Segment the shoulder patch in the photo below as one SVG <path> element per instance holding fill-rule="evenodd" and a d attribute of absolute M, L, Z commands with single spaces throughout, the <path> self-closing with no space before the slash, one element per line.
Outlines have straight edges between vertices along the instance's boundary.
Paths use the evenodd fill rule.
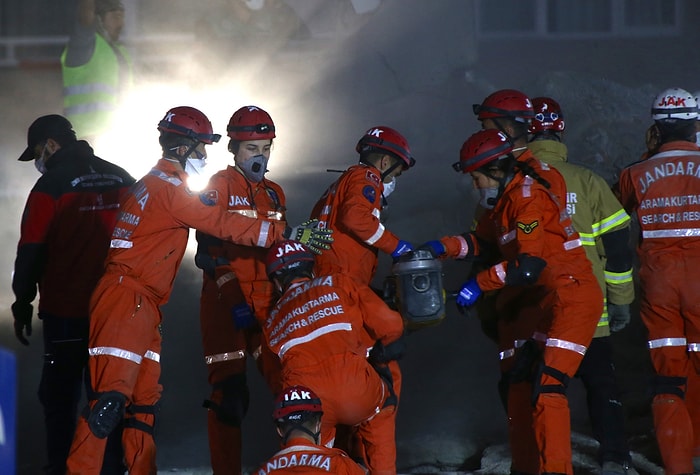
<path fill-rule="evenodd" d="M 536 220 L 532 222 L 528 224 L 529 223 L 516 222 L 517 226 L 523 233 L 528 234 L 532 233 L 534 230 L 539 224 L 540 223 Z"/>
<path fill-rule="evenodd" d="M 374 204 L 376 200 L 376 191 L 375 187 L 370 185 L 366 185 L 363 189 L 362 192 L 363 196 L 372 204 Z"/>
<path fill-rule="evenodd" d="M 370 170 L 366 170 L 365 178 L 372 183 L 377 187 L 381 186 L 380 185 L 380 180 L 379 176 L 378 176 Z"/>
<path fill-rule="evenodd" d="M 200 193 L 199 196 L 200 200 L 204 205 L 209 206 L 213 206 L 217 204 L 218 198 L 218 190 L 209 190 Z"/>

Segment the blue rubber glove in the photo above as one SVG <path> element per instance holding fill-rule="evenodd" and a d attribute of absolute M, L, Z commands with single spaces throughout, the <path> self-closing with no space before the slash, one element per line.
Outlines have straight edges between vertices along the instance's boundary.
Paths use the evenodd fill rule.
<path fill-rule="evenodd" d="M 463 284 L 457 296 L 456 301 L 457 305 L 461 307 L 469 307 L 475 304 L 479 297 L 481 296 L 482 292 L 476 280 L 476 278 L 472 278 Z"/>
<path fill-rule="evenodd" d="M 406 241 L 400 240 L 396 248 L 395 249 L 391 254 L 392 258 L 396 259 L 402 255 L 408 252 L 413 251 L 413 247 L 410 243 Z"/>
<path fill-rule="evenodd" d="M 426 242 L 420 246 L 420 249 L 427 249 L 432 253 L 434 257 L 438 257 L 443 255 L 446 253 L 446 249 L 443 243 L 439 240 L 432 240 Z"/>
<path fill-rule="evenodd" d="M 247 303 L 241 303 L 236 305 L 231 308 L 231 312 L 232 318 L 236 328 L 241 329 L 246 329 L 250 327 L 254 324 L 256 320 L 251 308 Z"/>

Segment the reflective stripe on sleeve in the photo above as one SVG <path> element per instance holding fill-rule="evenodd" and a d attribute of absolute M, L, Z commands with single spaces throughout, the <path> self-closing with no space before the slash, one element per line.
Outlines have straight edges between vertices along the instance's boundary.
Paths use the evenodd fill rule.
<path fill-rule="evenodd" d="M 628 270 L 628 271 L 620 273 L 616 273 L 608 271 L 604 271 L 606 283 L 611 284 L 621 284 L 631 282 L 633 279 L 632 269 Z"/>
<path fill-rule="evenodd" d="M 137 364 L 141 364 L 142 356 L 127 350 L 122 349 L 113 347 L 95 347 L 89 349 L 89 356 L 98 356 L 105 355 L 112 356 L 128 360 L 133 362 Z"/>
<path fill-rule="evenodd" d="M 384 226 L 380 223 L 379 223 L 376 231 L 371 237 L 364 241 L 369 245 L 374 245 L 382 236 L 385 230 Z"/>
<path fill-rule="evenodd" d="M 655 349 L 665 347 L 686 346 L 687 342 L 686 338 L 682 337 L 676 338 L 664 338 L 652 340 L 648 340 L 648 345 L 649 349 Z"/>
<path fill-rule="evenodd" d="M 552 338 L 548 338 L 544 346 L 550 347 L 554 347 L 564 349 L 578 353 L 582 355 L 585 355 L 587 348 L 586 346 L 574 343 L 569 341 Z"/>

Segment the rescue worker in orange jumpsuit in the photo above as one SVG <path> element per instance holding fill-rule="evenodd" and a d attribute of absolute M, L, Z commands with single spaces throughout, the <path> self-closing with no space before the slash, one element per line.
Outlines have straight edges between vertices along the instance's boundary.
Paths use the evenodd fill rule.
<path fill-rule="evenodd" d="M 288 473 L 292 474 L 329 473 L 344 475 L 366 475 L 366 471 L 341 450 L 321 445 L 321 421 L 323 413 L 321 399 L 309 388 L 297 385 L 284 389 L 276 398 L 273 414 L 273 418 L 278 433 L 282 439 L 282 449 L 252 473 L 258 475 L 279 474 Z"/>
<path fill-rule="evenodd" d="M 200 318 L 204 356 L 212 392 L 204 406 L 208 408 L 208 430 L 211 465 L 216 475 L 235 475 L 241 473 L 241 424 L 249 405 L 249 393 L 246 374 L 246 354 L 252 355 L 269 378 L 269 384 L 276 384 L 279 374 L 277 358 L 268 351 L 262 352 L 260 327 L 255 320 L 264 321 L 274 303 L 274 289 L 265 272 L 265 256 L 267 249 L 224 241 L 199 232 L 197 238 L 199 245 L 195 259 L 196 265 L 204 270 L 200 307 Z M 285 195 L 279 185 L 265 178 L 276 126 L 267 112 L 257 106 L 244 106 L 234 112 L 229 121 L 227 131 L 230 138 L 228 149 L 234 156 L 234 165 L 218 172 L 210 178 L 205 191 L 219 197 L 218 204 L 230 213 L 235 213 L 258 220 L 285 223 Z"/>
<path fill-rule="evenodd" d="M 679 88 L 663 90 L 653 101 L 651 112 L 659 137 L 660 145 L 656 153 L 623 169 L 619 181 L 620 200 L 627 211 L 636 213 L 641 233 L 638 249 L 640 264 L 639 276 L 641 293 L 640 313 L 648 332 L 648 344 L 655 375 L 652 385 L 652 408 L 656 437 L 667 475 L 694 473 L 693 457 L 700 456 L 694 443 L 695 431 L 687 405 L 698 400 L 697 374 L 700 370 L 700 308 L 697 304 L 700 287 L 696 272 L 700 264 L 700 199 L 697 193 L 699 187 L 700 149 L 695 142 L 696 120 L 698 116 L 698 105 L 691 93 Z M 689 382 L 688 374 L 696 372 Z"/>
<path fill-rule="evenodd" d="M 365 450 L 367 466 L 372 474 L 396 474 L 396 453 L 394 431 L 394 407 L 385 407 L 389 394 L 389 385 L 371 365 L 375 362 L 382 364 L 392 357 L 393 345 L 403 334 L 403 322 L 400 315 L 389 308 L 369 286 L 359 284 L 343 272 L 315 276 L 314 270 L 314 255 L 302 244 L 291 241 L 274 244 L 268 253 L 266 266 L 269 277 L 282 295 L 262 327 L 265 339 L 272 351 L 279 356 L 282 365 L 281 382 L 283 386 L 303 385 L 312 389 L 325 402 L 321 430 L 321 442 L 329 447 L 333 444 L 336 424 L 356 426 Z M 368 356 L 366 350 L 367 333 L 377 343 Z"/>
<path fill-rule="evenodd" d="M 535 438 L 539 452 L 539 466 L 532 472 L 513 466 L 514 472 L 573 474 L 570 435 L 570 417 L 566 393 L 567 383 L 575 373 L 592 338 L 602 311 L 602 293 L 574 228 L 564 206 L 566 188 L 562 177 L 558 172 L 535 159 L 525 147 L 515 148 L 505 133 L 492 128 L 475 133 L 462 146 L 459 162 L 453 164 L 456 170 L 471 174 L 475 186 L 481 194 L 481 205 L 487 210 L 473 232 L 424 243 L 437 256 L 460 258 L 473 258 L 485 253 L 493 253 L 494 245 L 501 257 L 496 264 L 483 270 L 463 284 L 457 297 L 458 307 L 468 307 L 475 304 L 483 292 L 500 289 L 514 288 L 527 296 L 530 302 L 537 300 L 538 315 L 534 315 L 535 327 L 531 338 L 519 348 L 514 366 L 518 365 L 518 359 L 540 354 L 534 362 L 527 361 L 526 377 L 511 380 L 507 403 L 508 413 L 531 411 Z"/>
<path fill-rule="evenodd" d="M 317 274 L 343 273 L 363 285 L 369 286 L 374 276 L 378 262 L 378 251 L 382 251 L 396 258 L 414 248 L 410 243 L 401 239 L 384 226 L 380 215 L 390 194 L 395 190 L 398 176 L 416 164 L 407 141 L 396 129 L 384 126 L 376 126 L 368 129 L 355 146 L 359 156 L 359 163 L 349 168 L 324 193 L 312 210 L 311 217 L 318 219 L 322 226 L 333 230 L 334 241 L 329 250 L 325 250 L 317 257 L 316 270 Z M 398 361 L 392 360 L 386 363 L 386 368 L 377 368 L 391 372 L 393 399 L 397 408 L 400 397 L 402 377 Z M 354 458 L 363 457 L 351 447 L 352 439 L 347 439 L 342 428 L 340 441 Z M 375 342 L 368 338 L 367 345 L 370 349 Z M 356 448 L 361 449 L 362 444 L 358 444 Z"/>
<path fill-rule="evenodd" d="M 121 203 L 121 209 L 112 236 L 104 273 L 91 297 L 90 313 L 89 368 L 96 399 L 91 399 L 78 424 L 67 465 L 67 474 L 98 474 L 102 462 L 106 438 L 124 418 L 123 443 L 127 467 L 131 475 L 150 475 L 156 473 L 156 452 L 153 429 L 162 387 L 159 383 L 161 338 L 159 328 L 162 318 L 159 307 L 168 301 L 175 277 L 185 251 L 190 227 L 220 238 L 253 246 L 268 247 L 274 242 L 290 236 L 317 244 L 330 239 L 328 232 L 317 229 L 316 223 L 307 223 L 291 229 L 283 223 L 257 220 L 227 211 L 216 204 L 216 197 L 208 193 L 194 194 L 185 186 L 188 175 L 200 169 L 206 157 L 205 145 L 218 141 L 220 136 L 213 133 L 210 121 L 202 112 L 192 107 L 180 106 L 169 110 L 158 125 L 163 156 L 152 170 L 134 185 Z"/>
<path fill-rule="evenodd" d="M 610 331 L 617 332 L 626 327 L 630 321 L 630 304 L 634 299 L 634 285 L 632 277 L 633 256 L 629 244 L 630 218 L 604 179 L 586 168 L 569 163 L 567 159 L 568 151 L 561 137 L 566 126 L 560 104 L 550 97 L 537 97 L 531 100 L 535 115 L 528 128 L 531 136 L 528 148 L 539 160 L 554 167 L 562 174 L 567 186 L 567 210 L 579 235 L 605 297 L 603 312 L 599 321 L 597 330 L 576 375 L 582 380 L 587 393 L 588 410 L 594 436 L 599 442 L 598 461 L 602 468 L 601 475 L 625 474 L 631 460 L 624 427 L 624 413 L 617 386 L 610 339 Z"/>

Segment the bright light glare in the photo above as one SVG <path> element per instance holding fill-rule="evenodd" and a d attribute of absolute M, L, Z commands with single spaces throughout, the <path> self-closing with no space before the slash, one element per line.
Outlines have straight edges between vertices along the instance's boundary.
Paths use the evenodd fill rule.
<path fill-rule="evenodd" d="M 148 172 L 162 155 L 158 139 L 157 125 L 169 109 L 183 105 L 194 107 L 205 113 L 212 123 L 214 132 L 223 135 L 218 143 L 207 145 L 207 164 L 202 174 L 187 181 L 193 189 L 201 189 L 213 173 L 226 166 L 231 157 L 227 149 L 226 125 L 231 114 L 238 108 L 238 104 L 245 105 L 239 96 L 228 90 L 196 90 L 184 84 L 172 82 L 167 84 L 156 83 L 143 85 L 135 89 L 124 99 L 115 119 L 115 126 L 92 143 L 97 155 L 121 166 L 138 179 Z"/>

